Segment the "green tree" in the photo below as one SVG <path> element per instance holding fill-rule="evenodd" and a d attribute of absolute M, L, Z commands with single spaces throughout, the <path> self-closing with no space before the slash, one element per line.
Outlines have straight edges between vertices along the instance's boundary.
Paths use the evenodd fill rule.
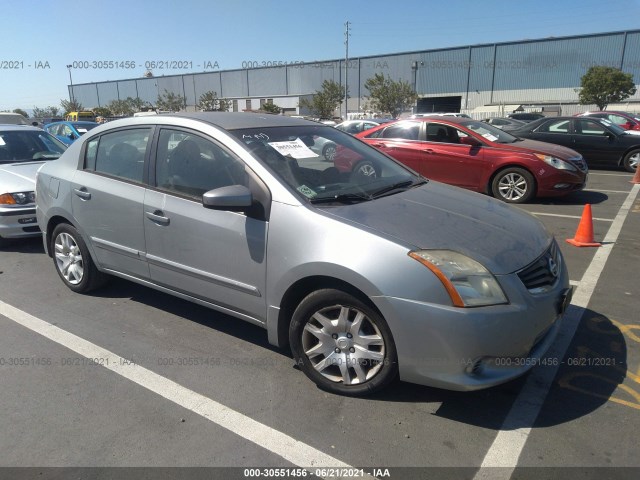
<path fill-rule="evenodd" d="M 96 107 L 92 109 L 92 110 L 96 116 L 108 117 L 113 115 L 112 111 L 107 107 Z"/>
<path fill-rule="evenodd" d="M 17 108 L 13 110 L 13 113 L 17 113 L 22 115 L 26 118 L 29 118 L 29 116 L 27 112 L 19 108 Z"/>
<path fill-rule="evenodd" d="M 60 116 L 60 108 L 53 106 L 49 106 L 45 108 L 40 108 L 34 106 L 32 110 L 33 117 L 35 118 L 56 117 Z"/>
<path fill-rule="evenodd" d="M 636 93 L 636 88 L 633 79 L 633 75 L 612 67 L 602 66 L 592 66 L 581 79 L 581 89 L 579 93 L 579 100 L 580 104 L 596 104 L 600 110 L 605 110 L 608 104 L 615 103 L 623 101 Z"/>
<path fill-rule="evenodd" d="M 84 108 L 80 102 L 79 102 L 75 99 L 71 100 L 67 100 L 61 99 L 60 103 L 65 115 L 69 113 L 69 112 L 78 111 L 83 111 Z"/>
<path fill-rule="evenodd" d="M 372 108 L 382 113 L 390 113 L 392 117 L 396 117 L 402 112 L 407 110 L 415 103 L 417 96 L 412 86 L 407 82 L 402 80 L 396 81 L 392 80 L 389 76 L 386 77 L 382 74 L 377 74 L 373 77 L 368 79 L 365 83 L 365 88 L 371 92 L 369 96 Z"/>
<path fill-rule="evenodd" d="M 322 84 L 322 90 L 316 91 L 311 100 L 305 98 L 300 101 L 299 106 L 308 109 L 313 114 L 321 118 L 331 118 L 335 110 L 341 103 L 345 96 L 345 88 L 334 81 L 330 80 L 325 80 Z"/>
<path fill-rule="evenodd" d="M 134 98 L 132 97 L 128 97 L 124 100 L 130 106 L 134 113 L 146 110 L 153 107 L 149 103 L 144 101 L 138 97 Z"/>
<path fill-rule="evenodd" d="M 202 111 L 228 111 L 231 103 L 227 100 L 222 98 L 218 98 L 217 92 L 213 91 L 208 91 L 201 95 L 198 103 L 196 107 Z"/>
<path fill-rule="evenodd" d="M 129 101 L 125 100 L 113 100 L 106 105 L 106 108 L 111 111 L 113 115 L 118 116 L 131 116 L 136 111 Z"/>
<path fill-rule="evenodd" d="M 262 105 L 260 109 L 269 113 L 276 114 L 280 114 L 282 111 L 282 109 L 273 103 L 271 102 L 266 102 L 266 103 Z"/>
<path fill-rule="evenodd" d="M 156 107 L 160 110 L 175 112 L 179 111 L 186 106 L 185 98 L 172 92 L 170 92 L 165 89 L 163 94 L 159 95 L 156 103 Z"/>

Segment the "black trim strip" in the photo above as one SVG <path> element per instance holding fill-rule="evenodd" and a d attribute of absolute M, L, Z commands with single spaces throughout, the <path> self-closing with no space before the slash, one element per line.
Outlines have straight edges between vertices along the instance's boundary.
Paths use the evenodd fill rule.
<path fill-rule="evenodd" d="M 10 216 L 29 215 L 35 215 L 36 213 L 35 207 L 34 209 L 23 210 L 9 211 L 0 212 L 0 216 Z"/>

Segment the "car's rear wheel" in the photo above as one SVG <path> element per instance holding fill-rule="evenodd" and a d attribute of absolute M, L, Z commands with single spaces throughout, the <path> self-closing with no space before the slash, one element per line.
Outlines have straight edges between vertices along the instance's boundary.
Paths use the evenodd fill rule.
<path fill-rule="evenodd" d="M 374 165 L 371 161 L 362 161 L 355 165 L 352 171 L 352 176 L 355 176 L 356 178 L 375 179 L 379 176 Z"/>
<path fill-rule="evenodd" d="M 334 161 L 336 154 L 337 150 L 335 144 L 329 144 L 324 146 L 322 153 L 326 161 Z"/>
<path fill-rule="evenodd" d="M 524 203 L 533 197 L 535 190 L 535 182 L 533 176 L 527 171 L 521 168 L 514 167 L 502 170 L 496 175 L 492 183 L 492 192 L 495 197 L 508 203 Z"/>
<path fill-rule="evenodd" d="M 640 160 L 640 149 L 635 149 L 637 150 L 633 150 L 626 155 L 623 161 L 623 165 L 626 170 L 632 173 L 635 173 L 638 167 L 638 164 Z"/>
<path fill-rule="evenodd" d="M 369 394 L 382 388 L 395 378 L 398 370 L 396 349 L 390 330 L 383 317 L 371 307 L 357 298 L 341 290 L 323 289 L 314 292 L 305 297 L 294 312 L 289 333 L 291 349 L 295 360 L 304 373 L 322 389 L 335 393 L 346 395 L 358 395 Z"/>
<path fill-rule="evenodd" d="M 56 226 L 52 234 L 51 249 L 56 270 L 60 277 L 67 287 L 78 293 L 84 293 L 99 287 L 104 284 L 108 276 L 98 271 L 79 232 L 71 225 L 63 223 Z"/>

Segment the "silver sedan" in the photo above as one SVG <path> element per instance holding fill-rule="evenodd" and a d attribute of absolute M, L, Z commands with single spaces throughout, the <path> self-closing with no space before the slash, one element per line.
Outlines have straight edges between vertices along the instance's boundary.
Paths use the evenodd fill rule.
<path fill-rule="evenodd" d="M 405 381 L 457 390 L 474 390 L 502 383 L 525 373 L 544 354 L 554 340 L 571 294 L 566 266 L 557 244 L 535 217 L 494 199 L 427 180 L 352 136 L 331 127 L 287 117 L 240 113 L 194 113 L 118 120 L 92 130 L 73 144 L 57 162 L 42 166 L 37 180 L 37 214 L 46 249 L 63 283 L 79 294 L 100 287 L 112 274 L 197 303 L 264 327 L 271 344 L 290 349 L 297 365 L 319 387 L 338 394 L 364 395 L 385 387 L 398 376 Z M 312 148 L 320 137 L 336 144 L 336 158 L 354 166 L 363 159 L 377 166 L 376 178 L 341 170 L 320 161 Z"/>

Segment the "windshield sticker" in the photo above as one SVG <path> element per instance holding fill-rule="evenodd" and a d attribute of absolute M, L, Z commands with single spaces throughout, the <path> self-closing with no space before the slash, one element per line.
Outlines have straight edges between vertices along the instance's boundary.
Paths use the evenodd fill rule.
<path fill-rule="evenodd" d="M 88 130 L 84 128 L 77 128 L 77 131 L 81 134 L 83 134 L 87 132 Z"/>
<path fill-rule="evenodd" d="M 317 196 L 317 193 L 305 185 L 304 184 L 298 187 L 297 188 L 297 192 L 298 191 L 308 198 L 313 198 Z"/>
<path fill-rule="evenodd" d="M 296 138 L 296 140 L 279 142 L 269 142 L 269 145 L 278 151 L 281 155 L 286 156 L 288 155 L 295 159 L 300 159 L 304 158 L 317 157 L 319 156 L 309 149 L 300 138 Z"/>
<path fill-rule="evenodd" d="M 1 136 L 0 137 L 0 146 L 5 146 L 6 144 Z"/>
<path fill-rule="evenodd" d="M 640 131 L 634 130 L 625 130 L 624 133 L 630 135 L 640 135 Z"/>
<path fill-rule="evenodd" d="M 492 142 L 495 142 L 499 138 L 495 136 L 490 133 L 486 133 L 482 135 L 484 138 Z"/>

